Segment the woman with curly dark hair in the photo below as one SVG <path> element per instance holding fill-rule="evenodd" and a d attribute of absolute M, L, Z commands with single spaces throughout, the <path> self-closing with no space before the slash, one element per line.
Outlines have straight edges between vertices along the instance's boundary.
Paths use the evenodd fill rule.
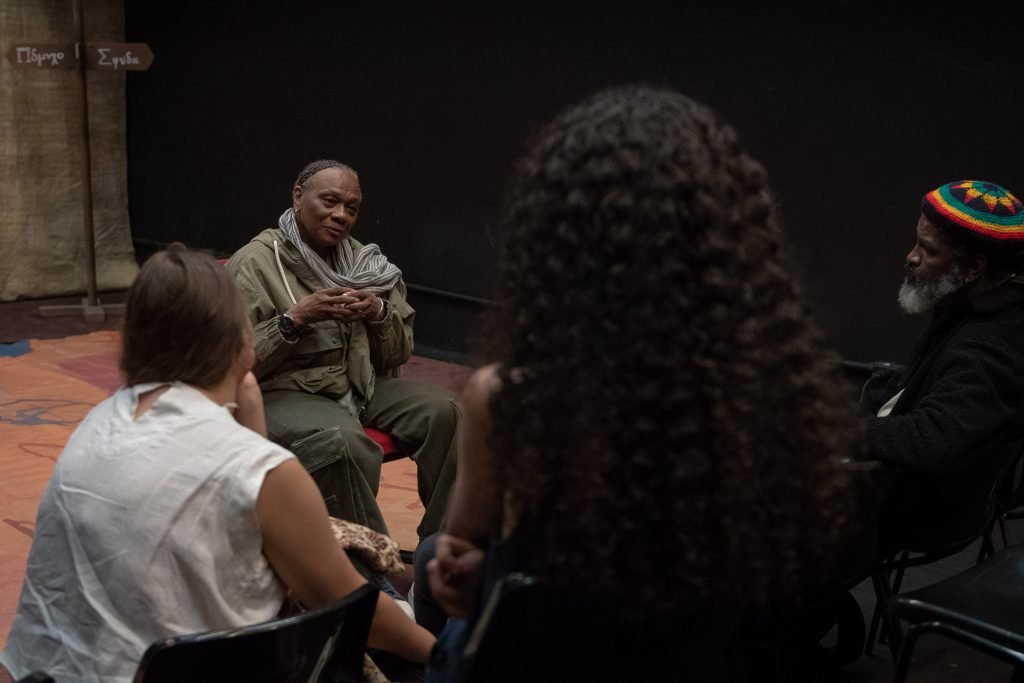
<path fill-rule="evenodd" d="M 476 372 L 464 392 L 460 468 L 436 556 L 428 569 L 434 599 L 455 617 L 471 614 L 484 551 L 491 539 L 501 540 L 509 568 L 531 572 L 560 594 L 587 597 L 624 619 L 646 622 L 705 614 L 708 607 L 728 605 L 732 614 L 798 601 L 831 558 L 850 521 L 852 495 L 841 460 L 857 457 L 860 446 L 856 412 L 837 362 L 810 316 L 789 265 L 764 169 L 743 151 L 733 130 L 707 108 L 671 91 L 634 87 L 605 91 L 568 110 L 545 127 L 517 171 L 508 211 L 509 232 L 500 261 L 498 306 L 490 327 L 489 348 L 495 363 Z"/>

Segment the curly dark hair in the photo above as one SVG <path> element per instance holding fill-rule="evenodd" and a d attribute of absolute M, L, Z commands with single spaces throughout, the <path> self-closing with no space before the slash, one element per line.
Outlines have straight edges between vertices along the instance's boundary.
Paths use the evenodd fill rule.
<path fill-rule="evenodd" d="M 730 596 L 758 606 L 796 598 L 847 530 L 853 497 L 840 459 L 858 457 L 861 441 L 856 409 L 835 357 L 811 318 L 790 269 L 763 167 L 743 151 L 733 130 L 707 108 L 676 92 L 631 86 L 601 93 L 562 113 L 542 131 L 516 173 L 509 197 L 507 233 L 498 274 L 498 303 L 487 334 L 487 354 L 500 363 L 501 388 L 491 398 L 491 441 L 500 468 L 498 480 L 524 525 L 533 569 L 560 588 L 596 594 L 627 614 L 673 613 L 712 598 Z"/>

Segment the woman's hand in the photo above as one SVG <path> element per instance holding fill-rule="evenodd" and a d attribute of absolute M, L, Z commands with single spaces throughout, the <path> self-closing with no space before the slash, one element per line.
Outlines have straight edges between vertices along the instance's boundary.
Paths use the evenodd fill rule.
<path fill-rule="evenodd" d="M 370 292 L 346 287 L 334 287 L 319 290 L 298 300 L 287 312 L 300 327 L 325 320 L 333 320 L 348 323 L 366 320 L 375 321 L 383 308 L 380 298 Z"/>
<path fill-rule="evenodd" d="M 427 565 L 428 578 L 434 600 L 452 617 L 465 618 L 472 606 L 472 602 L 481 578 L 484 555 L 483 551 L 470 542 L 458 537 L 445 534 L 441 534 L 437 537 L 435 558 L 429 561 Z"/>
<path fill-rule="evenodd" d="M 266 422 L 262 394 L 258 382 L 250 370 L 242 378 L 236 390 L 236 399 L 237 407 L 234 412 L 234 417 L 238 423 L 265 437 L 267 436 Z"/>

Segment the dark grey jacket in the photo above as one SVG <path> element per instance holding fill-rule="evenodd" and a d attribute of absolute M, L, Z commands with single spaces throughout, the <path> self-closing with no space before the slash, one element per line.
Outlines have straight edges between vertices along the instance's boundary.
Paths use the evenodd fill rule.
<path fill-rule="evenodd" d="M 897 526 L 917 539 L 933 539 L 967 533 L 984 511 L 992 484 L 1007 463 L 1006 441 L 1024 424 L 1024 284 L 1009 281 L 963 304 L 940 306 L 914 349 L 908 364 L 888 381 L 867 386 L 862 402 L 871 415 L 900 389 L 904 391 L 887 418 L 868 417 L 867 434 L 869 456 L 892 465 L 897 477 L 883 520 L 883 537 Z"/>

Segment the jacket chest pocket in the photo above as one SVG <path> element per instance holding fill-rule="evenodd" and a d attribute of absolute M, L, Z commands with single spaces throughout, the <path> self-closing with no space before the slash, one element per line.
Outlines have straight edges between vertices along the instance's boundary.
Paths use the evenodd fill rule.
<path fill-rule="evenodd" d="M 332 324 L 322 326 L 315 326 L 300 337 L 290 359 L 299 367 L 338 366 L 344 371 L 346 364 L 346 352 L 348 332 L 342 325 Z"/>

